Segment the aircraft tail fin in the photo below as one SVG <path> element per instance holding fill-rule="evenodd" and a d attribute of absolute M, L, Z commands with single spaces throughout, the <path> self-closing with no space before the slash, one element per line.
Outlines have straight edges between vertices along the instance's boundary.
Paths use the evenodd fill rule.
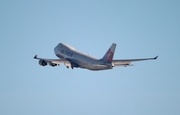
<path fill-rule="evenodd" d="M 106 62 L 111 63 L 112 62 L 115 51 L 116 45 L 117 44 L 113 43 L 106 53 L 102 59 L 105 63 Z"/>

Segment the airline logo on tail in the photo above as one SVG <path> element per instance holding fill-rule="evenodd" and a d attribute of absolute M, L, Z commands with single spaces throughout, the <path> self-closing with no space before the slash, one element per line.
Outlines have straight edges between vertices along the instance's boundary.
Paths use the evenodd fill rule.
<path fill-rule="evenodd" d="M 106 58 L 107 62 L 112 62 L 113 56 L 114 54 L 111 50 L 110 48 L 107 53 Z"/>
<path fill-rule="evenodd" d="M 111 46 L 102 59 L 103 59 L 103 61 L 110 63 L 112 62 L 115 50 L 116 46 L 117 45 L 113 43 Z"/>

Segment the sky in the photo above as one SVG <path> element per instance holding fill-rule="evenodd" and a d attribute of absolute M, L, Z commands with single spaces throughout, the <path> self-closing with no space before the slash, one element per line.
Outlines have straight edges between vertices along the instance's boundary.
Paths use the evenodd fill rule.
<path fill-rule="evenodd" d="M 180 55 L 179 51 L 180 47 L 180 0 L 122 0 L 61 0 L 17 0 L 0 0 L 0 64 L 0 115 L 65 115 L 171 115 L 180 115 L 180 72 L 179 68 L 180 60 Z M 56 59 L 53 49 L 60 42 L 68 44 L 81 51 L 101 59 L 113 42 L 117 44 L 114 59 L 121 59 L 142 58 L 159 56 L 157 60 L 138 62 L 133 63 L 135 66 L 125 67 L 118 67 L 111 70 L 99 71 L 92 71 L 85 69 L 67 69 L 63 64 L 59 67 L 53 67 L 49 66 L 43 67 L 38 64 L 38 60 L 33 59 L 34 55 L 38 54 L 38 57 Z"/>

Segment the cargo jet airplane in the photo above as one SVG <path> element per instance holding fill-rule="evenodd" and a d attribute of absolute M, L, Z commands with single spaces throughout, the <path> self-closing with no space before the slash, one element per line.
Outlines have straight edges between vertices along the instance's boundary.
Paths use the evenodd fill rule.
<path fill-rule="evenodd" d="M 148 60 L 154 60 L 158 58 L 158 56 L 157 56 L 153 58 L 134 59 L 113 60 L 113 58 L 115 51 L 116 45 L 117 44 L 113 43 L 104 56 L 100 59 L 93 57 L 89 55 L 83 53 L 77 50 L 71 46 L 63 43 L 59 43 L 54 49 L 54 51 L 55 55 L 60 59 L 52 59 L 38 58 L 36 54 L 34 57 L 34 59 L 38 59 L 41 66 L 45 66 L 48 64 L 53 67 L 61 64 L 64 63 L 64 64 L 67 68 L 71 67 L 72 69 L 75 68 L 85 68 L 87 69 L 96 71 L 99 70 L 113 69 L 113 67 L 120 66 L 131 66 L 131 62 L 141 61 Z"/>

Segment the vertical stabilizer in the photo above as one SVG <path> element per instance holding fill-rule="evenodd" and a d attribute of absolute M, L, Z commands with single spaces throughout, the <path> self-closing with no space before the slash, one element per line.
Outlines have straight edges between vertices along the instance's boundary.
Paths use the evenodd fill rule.
<path fill-rule="evenodd" d="M 116 45 L 117 44 L 113 43 L 106 53 L 102 59 L 105 63 L 106 62 L 111 63 L 112 62 L 115 51 Z"/>

